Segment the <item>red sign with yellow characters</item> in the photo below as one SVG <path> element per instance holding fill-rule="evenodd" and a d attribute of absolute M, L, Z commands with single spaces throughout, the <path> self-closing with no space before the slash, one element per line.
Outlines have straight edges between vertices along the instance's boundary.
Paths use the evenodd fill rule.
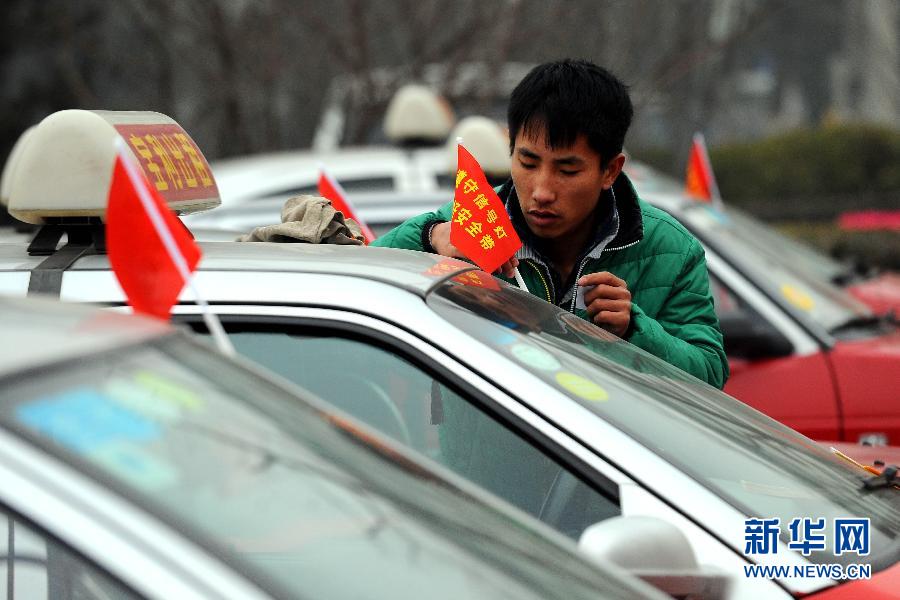
<path fill-rule="evenodd" d="M 116 124 L 115 128 L 125 141 L 135 156 L 148 180 L 166 201 L 200 200 L 218 196 L 218 192 L 210 167 L 202 153 L 187 133 L 178 124 Z"/>
<path fill-rule="evenodd" d="M 458 143 L 458 167 L 450 235 L 451 243 L 485 272 L 490 274 L 512 257 L 521 246 L 521 242 L 500 199 L 489 184 L 478 162 L 462 145 Z"/>

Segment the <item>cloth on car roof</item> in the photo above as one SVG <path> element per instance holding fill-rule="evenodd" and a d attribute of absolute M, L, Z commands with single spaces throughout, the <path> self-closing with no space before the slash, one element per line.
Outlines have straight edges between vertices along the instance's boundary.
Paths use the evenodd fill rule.
<path fill-rule="evenodd" d="M 248 234 L 240 236 L 236 241 L 243 242 L 265 242 L 364 245 L 364 237 L 358 224 L 352 219 L 345 218 L 343 214 L 334 208 L 326 198 L 309 195 L 298 195 L 287 200 L 281 212 L 282 223 L 258 227 Z"/>

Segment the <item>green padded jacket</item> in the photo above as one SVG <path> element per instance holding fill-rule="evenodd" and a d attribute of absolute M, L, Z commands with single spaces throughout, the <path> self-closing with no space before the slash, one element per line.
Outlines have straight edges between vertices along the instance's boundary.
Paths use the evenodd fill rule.
<path fill-rule="evenodd" d="M 704 250 L 698 241 L 672 216 L 641 201 L 627 177 L 621 173 L 610 190 L 605 191 L 598 208 L 604 214 L 593 245 L 583 253 L 569 281 L 564 283 L 529 241 L 533 238 L 522 217 L 515 190 L 510 180 L 497 190 L 523 243 L 516 256 L 520 261 L 519 270 L 530 292 L 589 321 L 583 302 L 583 291 L 575 283 L 581 275 L 607 270 L 625 281 L 632 295 L 631 323 L 624 339 L 718 388 L 723 388 L 729 372 L 722 337 L 710 292 Z M 375 241 L 372 245 L 433 252 L 426 234 L 432 223 L 449 221 L 452 213 L 452 201 L 436 211 L 411 218 Z"/>

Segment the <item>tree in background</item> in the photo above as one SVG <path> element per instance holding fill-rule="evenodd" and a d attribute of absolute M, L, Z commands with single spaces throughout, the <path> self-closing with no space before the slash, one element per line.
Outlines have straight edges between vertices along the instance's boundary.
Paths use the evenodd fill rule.
<path fill-rule="evenodd" d="M 196 0 L 179 2 L 82 0 L 8 0 L 0 38 L 4 87 L 0 92 L 0 153 L 5 154 L 22 130 L 51 112 L 64 108 L 159 110 L 181 121 L 210 158 L 310 146 L 325 108 L 340 107 L 342 145 L 375 141 L 386 102 L 402 83 L 426 80 L 451 100 L 459 114 L 480 113 L 502 118 L 507 93 L 530 64 L 566 56 L 587 57 L 612 69 L 631 85 L 638 113 L 629 141 L 633 150 L 661 149 L 669 154 L 669 171 L 680 172 L 692 132 L 703 128 L 711 144 L 761 135 L 826 119 L 850 120 L 869 117 L 894 124 L 900 116 L 899 39 L 900 4 L 889 0 L 826 0 L 816 11 L 790 0 L 602 0 L 303 0 Z"/>

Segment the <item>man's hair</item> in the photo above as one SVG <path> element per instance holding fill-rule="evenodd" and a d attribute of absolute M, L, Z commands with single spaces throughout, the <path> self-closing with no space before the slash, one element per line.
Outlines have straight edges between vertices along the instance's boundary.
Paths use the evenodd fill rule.
<path fill-rule="evenodd" d="M 584 134 L 590 147 L 599 154 L 604 165 L 622 150 L 626 133 L 632 120 L 633 110 L 627 87 L 609 71 L 585 60 L 564 59 L 560 61 L 541 64 L 530 71 L 512 92 L 507 113 L 511 152 L 518 134 L 522 130 L 528 137 L 539 137 L 545 133 L 548 145 L 554 149 L 572 146 L 580 134 Z"/>

